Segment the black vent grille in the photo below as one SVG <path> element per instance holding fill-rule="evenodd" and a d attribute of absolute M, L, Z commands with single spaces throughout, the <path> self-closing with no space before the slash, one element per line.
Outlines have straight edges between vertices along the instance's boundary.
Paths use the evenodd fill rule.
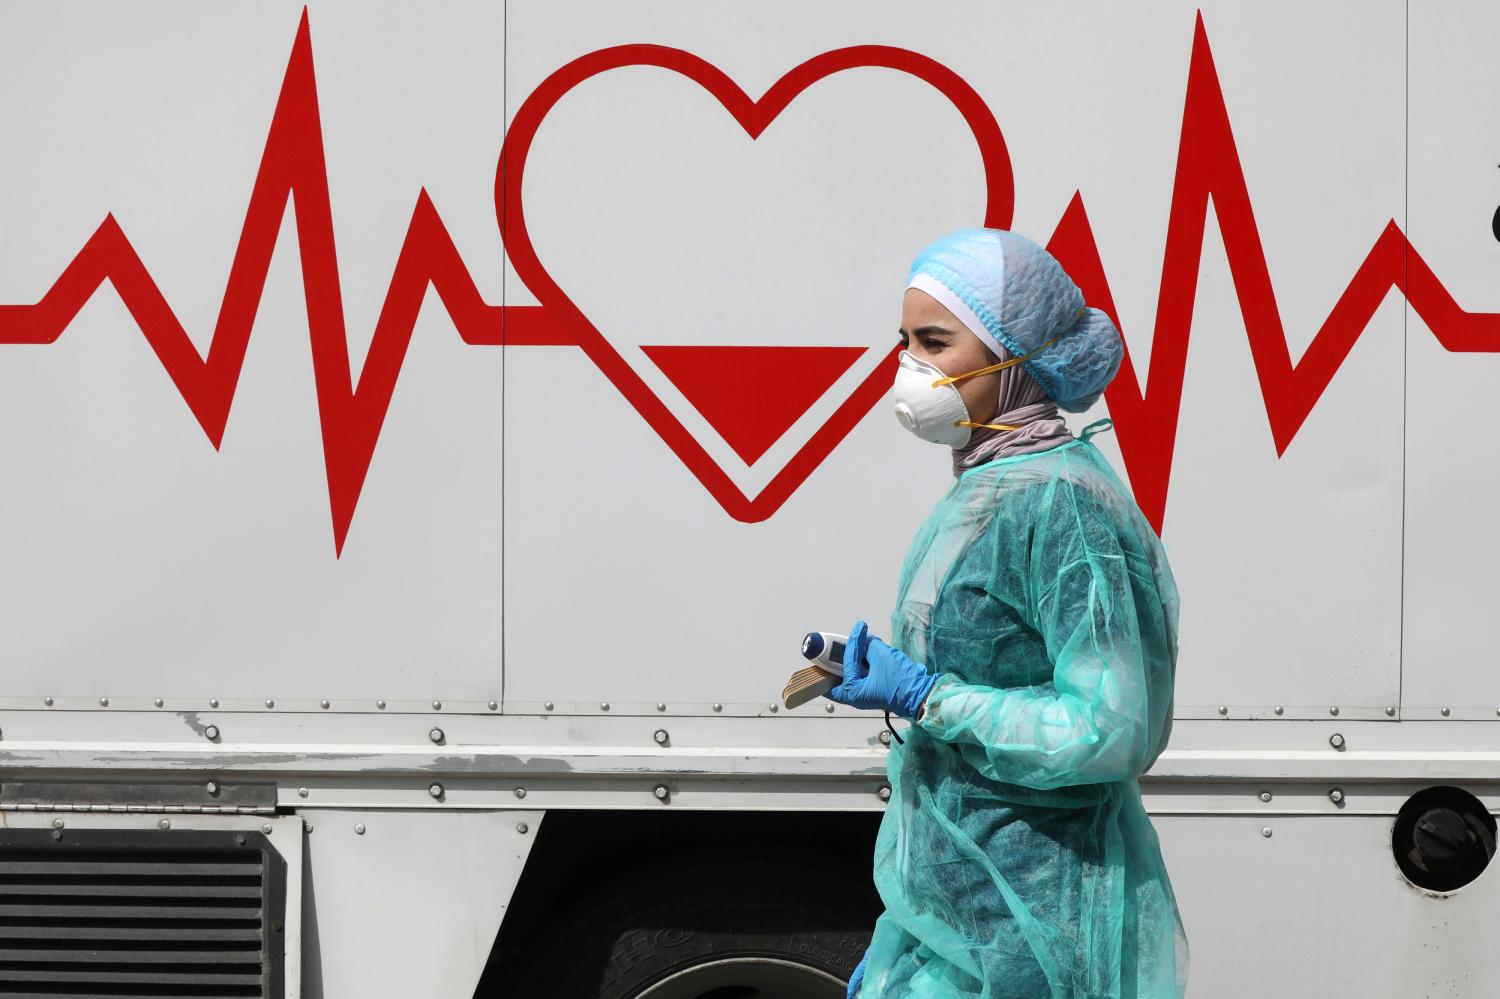
<path fill-rule="evenodd" d="M 213 831 L 0 829 L 0 997 L 120 997 L 170 999 L 279 999 L 283 996 L 285 863 L 260 832 Z"/>

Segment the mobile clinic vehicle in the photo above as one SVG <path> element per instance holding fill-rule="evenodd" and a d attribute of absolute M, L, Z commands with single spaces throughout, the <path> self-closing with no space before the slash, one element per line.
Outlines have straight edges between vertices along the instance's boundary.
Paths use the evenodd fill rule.
<path fill-rule="evenodd" d="M 948 482 L 948 454 L 904 435 L 887 410 L 899 301 L 910 256 L 936 234 L 972 224 L 1011 227 L 1045 242 L 1124 333 L 1130 358 L 1096 414 L 1115 422 L 1100 442 L 1166 540 L 1185 601 L 1173 744 L 1143 784 L 1193 945 L 1193 994 L 1217 997 L 1499 995 L 1493 850 L 1500 741 L 1495 655 L 1500 457 L 1490 416 L 1500 368 L 1500 130 L 1492 69 L 1500 12 L 1492 3 L 954 5 L 573 3 L 52 4 L 7 0 L 0 9 L 0 572 L 0 994 L 355 997 L 839 995 L 875 914 L 869 848 L 885 791 L 882 719 L 815 701 L 790 712 L 775 702 L 804 632 L 886 620 L 905 543 Z"/>

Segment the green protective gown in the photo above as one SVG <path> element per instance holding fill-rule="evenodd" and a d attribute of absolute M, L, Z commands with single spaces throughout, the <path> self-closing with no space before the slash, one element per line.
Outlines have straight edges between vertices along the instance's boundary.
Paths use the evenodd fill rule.
<path fill-rule="evenodd" d="M 1179 600 L 1162 544 L 1106 460 L 1086 437 L 1046 451 L 992 461 L 960 476 L 920 528 L 903 565 L 891 644 L 939 674 L 922 717 L 888 758 L 892 795 L 876 842 L 875 881 L 885 906 L 868 952 L 863 999 L 1169 999 L 1186 991 L 1187 942 L 1154 830 L 1142 806 L 1137 779 L 1157 759 L 1170 734 Z"/>

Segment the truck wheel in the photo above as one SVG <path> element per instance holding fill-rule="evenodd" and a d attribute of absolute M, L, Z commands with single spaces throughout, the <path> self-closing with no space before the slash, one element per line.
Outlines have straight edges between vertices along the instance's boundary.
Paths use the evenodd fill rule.
<path fill-rule="evenodd" d="M 605 999 L 844 999 L 848 980 L 868 944 L 879 902 L 868 877 L 860 880 L 848 873 L 776 861 L 702 862 L 631 873 L 575 905 L 561 921 L 512 994 L 519 996 L 560 996 Z"/>

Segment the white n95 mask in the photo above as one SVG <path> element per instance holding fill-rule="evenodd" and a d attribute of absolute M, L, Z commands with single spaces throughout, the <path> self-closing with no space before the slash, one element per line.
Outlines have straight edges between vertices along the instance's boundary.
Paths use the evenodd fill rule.
<path fill-rule="evenodd" d="M 904 427 L 922 440 L 957 448 L 965 446 L 970 440 L 973 427 L 1007 431 L 1019 429 L 1016 425 L 975 423 L 970 420 L 967 407 L 953 382 L 992 373 L 1023 363 L 1055 343 L 1058 337 L 1053 337 L 1025 355 L 1010 358 L 993 365 L 948 377 L 940 369 L 904 350 L 899 354 L 899 365 L 893 388 L 896 416 Z"/>

